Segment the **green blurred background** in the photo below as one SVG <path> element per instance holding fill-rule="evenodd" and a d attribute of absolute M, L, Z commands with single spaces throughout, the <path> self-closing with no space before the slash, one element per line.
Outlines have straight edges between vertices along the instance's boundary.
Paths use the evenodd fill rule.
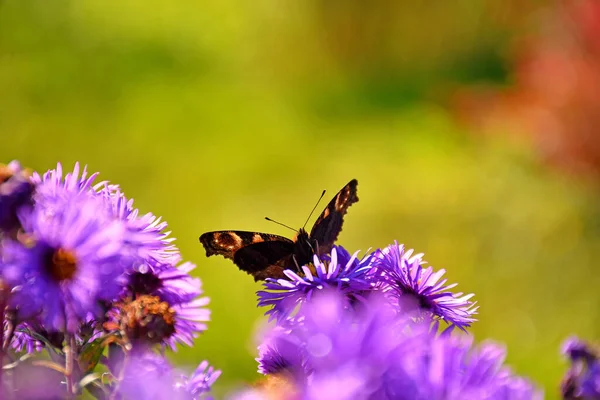
<path fill-rule="evenodd" d="M 563 119 L 564 105 L 597 107 L 595 99 L 573 100 L 569 92 L 548 90 L 564 80 L 549 62 L 525 75 L 522 60 L 536 60 L 537 48 L 562 48 L 564 20 L 576 15 L 557 2 L 490 0 L 439 1 L 347 0 L 264 1 L 216 0 L 206 1 L 0 0 L 0 161 L 15 160 L 42 172 L 60 162 L 69 169 L 77 159 L 106 179 L 120 184 L 141 210 L 165 217 L 186 260 L 193 261 L 211 299 L 212 322 L 193 350 L 182 348 L 174 357 L 179 364 L 190 366 L 205 358 L 224 372 L 216 387 L 219 394 L 257 378 L 254 339 L 264 311 L 255 307 L 257 284 L 224 258 L 206 258 L 197 237 L 205 231 L 223 229 L 258 230 L 290 236 L 288 231 L 262 219 L 266 215 L 293 226 L 301 226 L 323 188 L 331 195 L 352 178 L 358 178 L 360 201 L 349 210 L 339 243 L 352 250 L 382 247 L 396 240 L 424 253 L 432 266 L 446 269 L 448 278 L 466 292 L 474 292 L 481 307 L 478 322 L 472 327 L 477 340 L 492 339 L 507 343 L 509 364 L 545 387 L 547 399 L 557 398 L 557 385 L 566 366 L 558 353 L 561 341 L 572 332 L 587 338 L 600 337 L 600 276 L 597 265 L 600 254 L 600 213 L 595 158 L 561 150 L 576 141 L 579 149 L 593 149 L 595 134 L 578 137 L 572 121 L 591 127 L 591 117 L 583 112 Z M 537 113 L 522 111 L 531 105 L 534 97 Z M 551 147 L 543 135 L 555 132 Z M 543 82 L 531 85 L 531 76 Z"/>

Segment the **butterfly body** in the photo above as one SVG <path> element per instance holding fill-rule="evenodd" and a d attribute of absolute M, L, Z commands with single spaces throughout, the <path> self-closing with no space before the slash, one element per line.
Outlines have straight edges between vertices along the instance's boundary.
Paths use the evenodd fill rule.
<path fill-rule="evenodd" d="M 243 231 L 221 231 L 207 232 L 200 236 L 200 240 L 206 251 L 206 256 L 220 255 L 232 260 L 240 269 L 252 275 L 256 281 L 268 278 L 285 278 L 284 270 L 289 269 L 298 271 L 300 267 L 311 262 L 315 254 L 324 254 L 329 253 L 342 228 L 343 218 L 349 206 L 358 201 L 357 192 L 357 180 L 352 180 L 338 192 L 318 218 L 309 234 L 305 229 L 300 229 L 293 240 L 277 235 L 264 233 Z"/>
<path fill-rule="evenodd" d="M 294 259 L 298 266 L 305 265 L 313 261 L 313 255 L 317 252 L 318 246 L 317 240 L 313 238 L 302 228 L 299 231 L 294 241 Z"/>

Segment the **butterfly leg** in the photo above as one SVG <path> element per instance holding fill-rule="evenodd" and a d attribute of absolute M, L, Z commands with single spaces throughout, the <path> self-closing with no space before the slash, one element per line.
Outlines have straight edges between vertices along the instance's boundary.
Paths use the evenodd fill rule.
<path fill-rule="evenodd" d="M 319 254 L 319 249 L 320 251 L 318 240 L 315 239 L 314 241 L 315 245 L 315 249 L 313 249 L 313 253 L 320 259 L 321 254 Z"/>
<path fill-rule="evenodd" d="M 296 268 L 296 272 L 301 273 L 302 273 L 301 267 L 298 262 L 295 254 L 293 254 L 292 257 L 294 264 Z"/>

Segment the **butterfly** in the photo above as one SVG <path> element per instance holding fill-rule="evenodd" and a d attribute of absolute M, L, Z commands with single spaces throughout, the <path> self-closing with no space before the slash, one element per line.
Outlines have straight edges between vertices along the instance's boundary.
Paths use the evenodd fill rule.
<path fill-rule="evenodd" d="M 203 233 L 199 239 L 205 248 L 207 257 L 214 255 L 220 255 L 232 260 L 242 270 L 253 276 L 256 282 L 268 278 L 285 278 L 284 270 L 289 269 L 298 271 L 299 267 L 311 263 L 314 255 L 328 254 L 342 229 L 343 218 L 347 211 L 348 207 L 358 201 L 357 192 L 357 180 L 353 179 L 341 189 L 322 212 L 309 233 L 303 228 L 298 230 L 296 236 L 292 239 L 272 234 L 246 231 L 216 231 Z"/>

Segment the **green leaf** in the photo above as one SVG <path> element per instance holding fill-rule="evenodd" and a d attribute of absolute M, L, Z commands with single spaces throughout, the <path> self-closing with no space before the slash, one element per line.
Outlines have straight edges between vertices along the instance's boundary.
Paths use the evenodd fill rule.
<path fill-rule="evenodd" d="M 115 341 L 114 335 L 103 336 L 85 344 L 80 351 L 78 359 L 78 363 L 84 376 L 87 375 L 94 370 L 101 358 L 105 348 L 111 343 Z"/>

